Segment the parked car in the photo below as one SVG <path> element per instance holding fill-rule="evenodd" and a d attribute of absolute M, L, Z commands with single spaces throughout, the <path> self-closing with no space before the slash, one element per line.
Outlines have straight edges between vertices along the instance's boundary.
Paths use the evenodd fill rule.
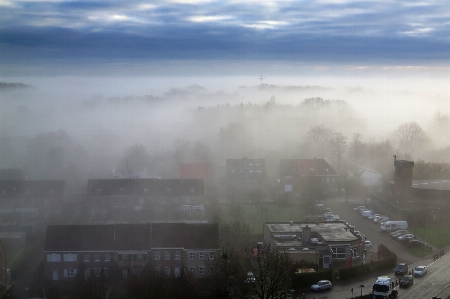
<path fill-rule="evenodd" d="M 315 291 L 319 291 L 327 289 L 331 289 L 332 287 L 332 283 L 328 280 L 320 280 L 320 281 L 315 284 L 314 283 L 311 287 L 311 290 Z"/>
<path fill-rule="evenodd" d="M 364 206 L 360 206 L 353 208 L 354 210 L 359 212 L 361 209 L 366 209 L 366 207 Z"/>
<path fill-rule="evenodd" d="M 412 247 L 422 247 L 431 249 L 432 247 L 426 243 L 418 240 L 417 240 L 414 239 L 409 241 L 409 246 Z"/>
<path fill-rule="evenodd" d="M 371 242 L 371 241 L 366 240 L 364 243 L 366 249 L 372 248 L 373 246 Z"/>
<path fill-rule="evenodd" d="M 411 234 L 406 234 L 402 235 L 397 238 L 400 242 L 408 244 L 410 240 L 412 240 L 416 238 L 415 235 Z"/>
<path fill-rule="evenodd" d="M 404 235 L 409 234 L 411 233 L 407 231 L 405 232 L 403 232 L 396 234 L 392 236 L 394 238 L 392 239 L 397 239 L 398 241 L 398 238 Z"/>
<path fill-rule="evenodd" d="M 413 275 L 406 275 L 402 277 L 399 282 L 400 287 L 408 287 L 413 284 Z"/>
<path fill-rule="evenodd" d="M 404 229 L 400 230 L 397 230 L 393 232 L 390 233 L 390 236 L 393 236 L 400 233 L 409 233 L 408 230 L 403 230 Z"/>
<path fill-rule="evenodd" d="M 369 216 L 368 215 L 367 219 L 372 221 L 377 217 L 381 215 L 379 214 L 374 214 Z"/>
<path fill-rule="evenodd" d="M 413 275 L 416 277 L 421 277 L 427 274 L 427 266 L 417 266 L 414 268 Z"/>
<path fill-rule="evenodd" d="M 399 275 L 406 275 L 408 272 L 408 267 L 407 263 L 399 263 L 396 268 L 395 270 L 395 274 L 396 276 Z"/>

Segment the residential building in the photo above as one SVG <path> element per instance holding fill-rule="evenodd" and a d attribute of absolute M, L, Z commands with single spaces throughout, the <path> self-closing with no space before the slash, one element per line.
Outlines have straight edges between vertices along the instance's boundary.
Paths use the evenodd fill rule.
<path fill-rule="evenodd" d="M 239 199 L 260 200 L 264 198 L 267 192 L 266 187 L 266 168 L 264 159 L 252 159 L 244 157 L 243 159 L 226 159 L 226 166 L 228 185 L 227 192 L 228 190 L 228 197 L 234 197 Z"/>
<path fill-rule="evenodd" d="M 281 192 L 290 192 L 296 194 L 302 194 L 314 192 L 329 193 L 337 192 L 337 180 L 338 176 L 334 169 L 323 159 L 317 159 L 282 159 L 280 162 L 280 180 L 282 188 Z"/>
<path fill-rule="evenodd" d="M 44 221 L 51 217 L 58 217 L 61 212 L 61 208 L 64 201 L 65 193 L 64 189 L 65 183 L 63 180 L 35 180 L 31 181 L 23 180 L 0 180 L 0 220 L 3 222 L 13 221 L 30 222 Z"/>
<path fill-rule="evenodd" d="M 207 274 L 205 270 L 207 262 L 219 257 L 219 232 L 217 224 L 154 223 L 141 224 L 87 225 L 72 225 L 50 226 L 47 229 L 44 250 L 44 272 L 46 280 L 55 281 L 71 281 L 77 274 L 80 269 L 84 269 L 85 278 L 92 274 L 99 276 L 102 270 L 107 275 L 110 268 L 116 265 L 120 268 L 125 278 L 129 273 L 139 274 L 145 265 L 150 265 L 155 271 L 168 276 L 179 276 L 182 271 L 188 271 L 198 277 L 202 277 Z"/>
<path fill-rule="evenodd" d="M 96 220 L 148 220 L 148 214 L 164 211 L 183 211 L 183 206 L 187 205 L 191 206 L 200 206 L 204 204 L 205 198 L 203 180 L 199 179 L 98 179 L 92 180 L 88 180 L 87 195 L 87 206 L 91 219 Z"/>

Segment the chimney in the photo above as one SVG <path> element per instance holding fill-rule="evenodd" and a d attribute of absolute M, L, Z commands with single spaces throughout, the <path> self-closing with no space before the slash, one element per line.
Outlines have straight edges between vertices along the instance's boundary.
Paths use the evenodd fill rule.
<path fill-rule="evenodd" d="M 304 227 L 302 227 L 302 238 L 303 242 L 308 243 L 311 241 L 311 228 L 307 225 Z"/>

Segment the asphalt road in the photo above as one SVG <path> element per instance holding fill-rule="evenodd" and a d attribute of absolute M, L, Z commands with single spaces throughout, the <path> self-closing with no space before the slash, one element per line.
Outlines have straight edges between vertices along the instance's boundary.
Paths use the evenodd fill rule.
<path fill-rule="evenodd" d="M 410 270 L 419 265 L 424 265 L 429 266 L 429 272 L 426 276 L 414 279 L 414 284 L 408 288 L 400 288 L 398 298 L 413 298 L 424 299 L 431 298 L 436 295 L 444 299 L 450 296 L 450 254 L 445 255 L 439 259 L 435 261 L 432 258 L 422 259 L 410 255 L 401 244 L 391 239 L 388 234 L 380 232 L 379 225 L 362 218 L 360 214 L 354 211 L 351 204 L 346 204 L 345 198 L 336 198 L 325 201 L 325 207 L 330 209 L 344 219 L 350 224 L 355 226 L 355 229 L 361 231 L 376 247 L 380 244 L 384 244 L 392 251 L 397 254 L 398 261 L 408 263 Z M 387 276 L 395 278 L 393 269 L 381 273 L 364 275 L 357 280 L 345 282 L 339 281 L 335 282 L 332 290 L 316 293 L 310 292 L 306 294 L 305 298 L 309 299 L 313 298 L 318 299 L 343 299 L 358 298 L 361 294 L 360 284 L 367 286 L 361 290 L 363 294 L 370 293 L 373 282 L 380 276 Z M 371 252 L 366 256 L 366 260 L 371 258 L 376 260 L 377 256 L 376 252 Z M 355 205 L 359 205 L 363 202 L 354 202 Z M 435 248 L 434 252 L 439 252 Z"/>

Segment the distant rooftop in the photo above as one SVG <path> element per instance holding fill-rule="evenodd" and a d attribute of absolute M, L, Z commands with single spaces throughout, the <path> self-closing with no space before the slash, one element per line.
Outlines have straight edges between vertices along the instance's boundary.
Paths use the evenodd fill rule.
<path fill-rule="evenodd" d="M 412 186 L 413 188 L 422 189 L 426 189 L 445 190 L 450 190 L 450 180 L 413 180 L 412 182 Z"/>

